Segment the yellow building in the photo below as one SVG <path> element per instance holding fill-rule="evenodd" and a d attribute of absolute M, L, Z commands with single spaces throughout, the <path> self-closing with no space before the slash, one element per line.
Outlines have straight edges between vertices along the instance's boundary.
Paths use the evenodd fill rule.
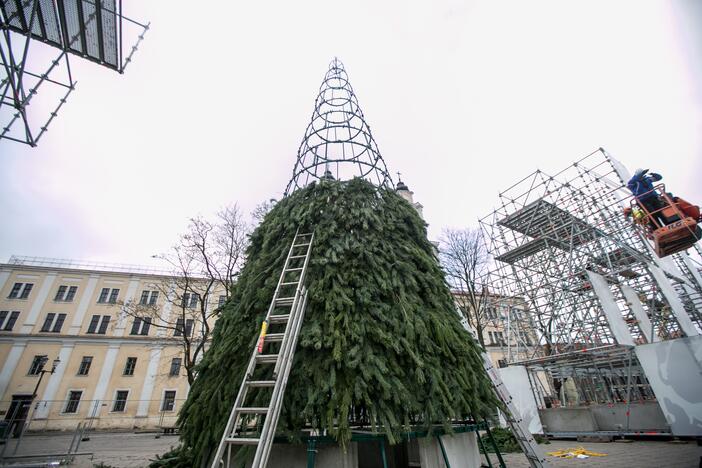
<path fill-rule="evenodd" d="M 183 344 L 186 339 L 195 345 L 203 336 L 198 307 L 210 314 L 224 301 L 225 296 L 222 286 L 201 297 L 197 293 L 178 291 L 179 278 L 137 267 L 89 264 L 43 259 L 12 257 L 9 263 L 0 265 L 0 418 L 16 420 L 15 430 L 29 417 L 31 430 L 75 429 L 78 422 L 85 420 L 94 428 L 138 428 L 171 427 L 189 388 L 184 365 L 187 358 Z"/>
<path fill-rule="evenodd" d="M 522 298 L 490 294 L 480 299 L 480 308 L 479 319 L 482 326 L 482 334 L 486 352 L 494 365 L 500 367 L 507 363 L 530 358 L 540 354 L 541 350 L 538 344 L 538 337 L 530 316 L 527 312 L 527 304 Z M 456 304 L 464 315 L 464 323 L 466 314 L 475 317 L 466 293 L 459 291 L 452 291 Z"/>

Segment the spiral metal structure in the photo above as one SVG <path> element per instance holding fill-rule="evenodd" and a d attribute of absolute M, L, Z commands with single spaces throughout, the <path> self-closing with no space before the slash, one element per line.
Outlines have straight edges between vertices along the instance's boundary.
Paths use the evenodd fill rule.
<path fill-rule="evenodd" d="M 361 177 L 379 186 L 394 188 L 392 180 L 356 98 L 343 64 L 335 57 L 330 63 L 329 68 L 320 87 L 312 117 L 298 151 L 297 158 L 292 177 L 285 191 L 286 196 L 313 181 L 327 179 L 346 180 L 355 177 Z"/>

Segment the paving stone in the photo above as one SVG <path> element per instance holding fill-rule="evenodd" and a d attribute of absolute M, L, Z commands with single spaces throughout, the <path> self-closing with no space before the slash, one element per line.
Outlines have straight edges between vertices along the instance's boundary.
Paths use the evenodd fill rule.
<path fill-rule="evenodd" d="M 613 468 L 699 468 L 702 455 L 702 448 L 693 441 L 683 444 L 675 444 L 665 441 L 638 440 L 631 443 L 582 443 L 571 440 L 567 441 L 559 440 L 541 446 L 546 452 L 581 447 L 595 452 L 606 453 L 607 457 L 591 457 L 587 459 L 561 459 L 551 456 L 547 457 L 553 467 L 588 468 L 606 467 Z M 162 436 L 156 439 L 154 434 L 114 433 L 90 433 L 90 441 L 81 442 L 79 452 L 93 452 L 93 463 L 101 462 L 117 468 L 134 468 L 147 466 L 150 459 L 169 450 L 173 446 L 178 445 L 178 438 L 174 436 Z M 17 454 L 56 453 L 65 452 L 70 443 L 72 434 L 59 433 L 37 435 L 31 434 L 25 437 Z M 509 468 L 529 468 L 529 464 L 522 453 L 504 454 L 505 462 Z M 492 454 L 491 459 L 496 467 L 496 457 Z M 11 441 L 10 449 L 15 448 Z"/>
<path fill-rule="evenodd" d="M 569 448 L 583 447 L 588 450 L 607 454 L 607 457 L 592 457 L 585 459 L 563 459 L 551 456 L 546 456 L 553 467 L 575 467 L 579 468 L 594 467 L 627 468 L 696 468 L 700 466 L 700 460 L 702 456 L 702 447 L 698 446 L 694 441 L 690 441 L 686 444 L 675 444 L 665 441 L 654 441 L 638 440 L 631 443 L 622 444 L 616 443 L 582 443 L 575 441 L 565 441 L 559 440 L 540 446 L 547 452 L 563 450 Z M 509 468 L 529 468 L 528 462 L 523 454 L 504 454 L 505 462 Z M 495 460 L 494 456 L 490 459 Z"/>

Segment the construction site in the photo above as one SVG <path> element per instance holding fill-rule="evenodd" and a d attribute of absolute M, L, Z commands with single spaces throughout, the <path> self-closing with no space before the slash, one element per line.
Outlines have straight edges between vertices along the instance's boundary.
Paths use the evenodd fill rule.
<path fill-rule="evenodd" d="M 636 201 L 625 185 L 632 178 L 628 170 L 602 148 L 553 175 L 538 170 L 499 194 L 498 208 L 480 221 L 496 264 L 487 282 L 493 293 L 524 298 L 528 304 L 526 313 L 516 316 L 508 311 L 500 320 L 509 321 L 509 366 L 503 370 L 515 376 L 509 387 L 529 393 L 522 398 L 528 405 L 521 410 L 532 420 L 530 429 L 554 436 L 600 435 L 611 436 L 699 436 L 702 425 L 699 397 L 700 333 L 702 322 L 702 281 L 698 233 L 689 230 L 692 246 L 662 257 L 653 240 L 646 237 L 649 228 L 626 215 Z M 541 346 L 525 346 L 521 331 L 534 330 Z"/>
<path fill-rule="evenodd" d="M 468 307 L 451 287 L 420 205 L 406 183 L 390 174 L 341 60 L 334 56 L 325 72 L 294 161 L 291 177 L 248 233 L 240 270 L 229 269 L 224 293 L 209 303 L 187 284 L 176 302 L 176 273 L 143 273 L 173 284 L 159 293 L 133 270 L 111 271 L 16 259 L 0 268 L 2 368 L 0 372 L 1 466 L 124 466 L 224 468 L 448 468 L 569 466 L 571 462 L 601 466 L 691 466 L 701 460 L 702 416 L 702 219 L 699 207 L 648 169 L 631 170 L 601 147 L 579 158 L 558 172 L 535 171 L 496 193 L 485 194 L 495 209 L 478 220 L 481 243 L 489 255 L 489 267 L 479 279 L 482 314 L 491 325 L 490 342 L 504 350 L 503 358 L 491 359 L 484 340 L 466 318 Z M 122 1 L 0 1 L 2 77 L 1 140 L 36 147 L 76 86 L 68 57 L 75 55 L 122 75 L 150 27 L 122 15 Z M 177 383 L 183 361 L 177 348 L 158 393 L 154 393 L 164 347 L 188 338 L 199 325 L 184 315 L 149 339 L 149 328 L 165 321 L 162 316 L 130 315 L 129 308 L 142 288 L 141 305 L 170 312 L 177 302 L 184 312 L 202 305 L 202 329 L 201 354 L 188 363 L 188 382 Z M 35 72 L 26 67 L 30 45 L 36 43 L 55 54 Z M 649 461 L 637 459 L 623 443 L 600 449 L 578 444 L 618 442 L 638 443 Z M 60 285 L 49 305 L 56 277 L 75 285 Z M 116 359 L 125 359 L 123 371 L 113 369 Z M 72 349 L 86 346 L 80 362 Z M 36 109 L 48 109 L 48 116 L 33 117 Z M 89 373 L 94 357 L 100 375 Z M 49 104 L 29 107 L 44 97 Z M 513 443 L 512 455 L 500 448 Z"/>

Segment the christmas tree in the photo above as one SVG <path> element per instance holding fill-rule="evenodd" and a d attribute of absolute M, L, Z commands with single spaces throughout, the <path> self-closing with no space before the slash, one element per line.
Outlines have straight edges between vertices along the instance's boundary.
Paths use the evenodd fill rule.
<path fill-rule="evenodd" d="M 449 432 L 454 421 L 488 416 L 497 405 L 476 344 L 463 326 L 426 231 L 426 225 L 413 206 L 397 194 L 341 63 L 334 58 L 325 77 L 284 198 L 273 207 L 252 235 L 246 262 L 215 327 L 212 344 L 198 368 L 198 375 L 179 417 L 183 448 L 166 458 L 175 462 L 198 465 L 208 458 L 220 440 L 291 243 L 298 229 L 316 234 L 306 277 L 308 302 L 284 398 L 277 433 L 296 439 L 305 428 L 329 435 L 345 446 L 351 439 L 353 428 L 363 424 L 395 443 L 409 430 L 433 428 L 437 425 Z M 246 406 L 265 406 L 259 401 L 249 401 Z M 175 466 L 166 460 L 153 466 Z"/>
<path fill-rule="evenodd" d="M 449 428 L 452 420 L 489 415 L 497 405 L 475 342 L 461 324 L 450 292 L 427 236 L 424 222 L 411 205 L 392 190 L 377 187 L 359 178 L 344 182 L 328 180 L 306 186 L 276 204 L 253 234 L 245 265 L 229 302 L 216 325 L 212 346 L 201 363 L 199 373 L 180 416 L 183 441 L 198 459 L 206 457 L 219 441 L 287 253 L 298 226 L 315 230 L 315 240 L 307 277 L 309 299 L 277 430 L 295 437 L 307 425 L 327 432 L 344 445 L 351 437 L 351 418 L 362 413 L 376 430 L 386 434 L 391 444 L 401 438 L 401 433 L 419 425 L 425 427 L 438 423 Z"/>

